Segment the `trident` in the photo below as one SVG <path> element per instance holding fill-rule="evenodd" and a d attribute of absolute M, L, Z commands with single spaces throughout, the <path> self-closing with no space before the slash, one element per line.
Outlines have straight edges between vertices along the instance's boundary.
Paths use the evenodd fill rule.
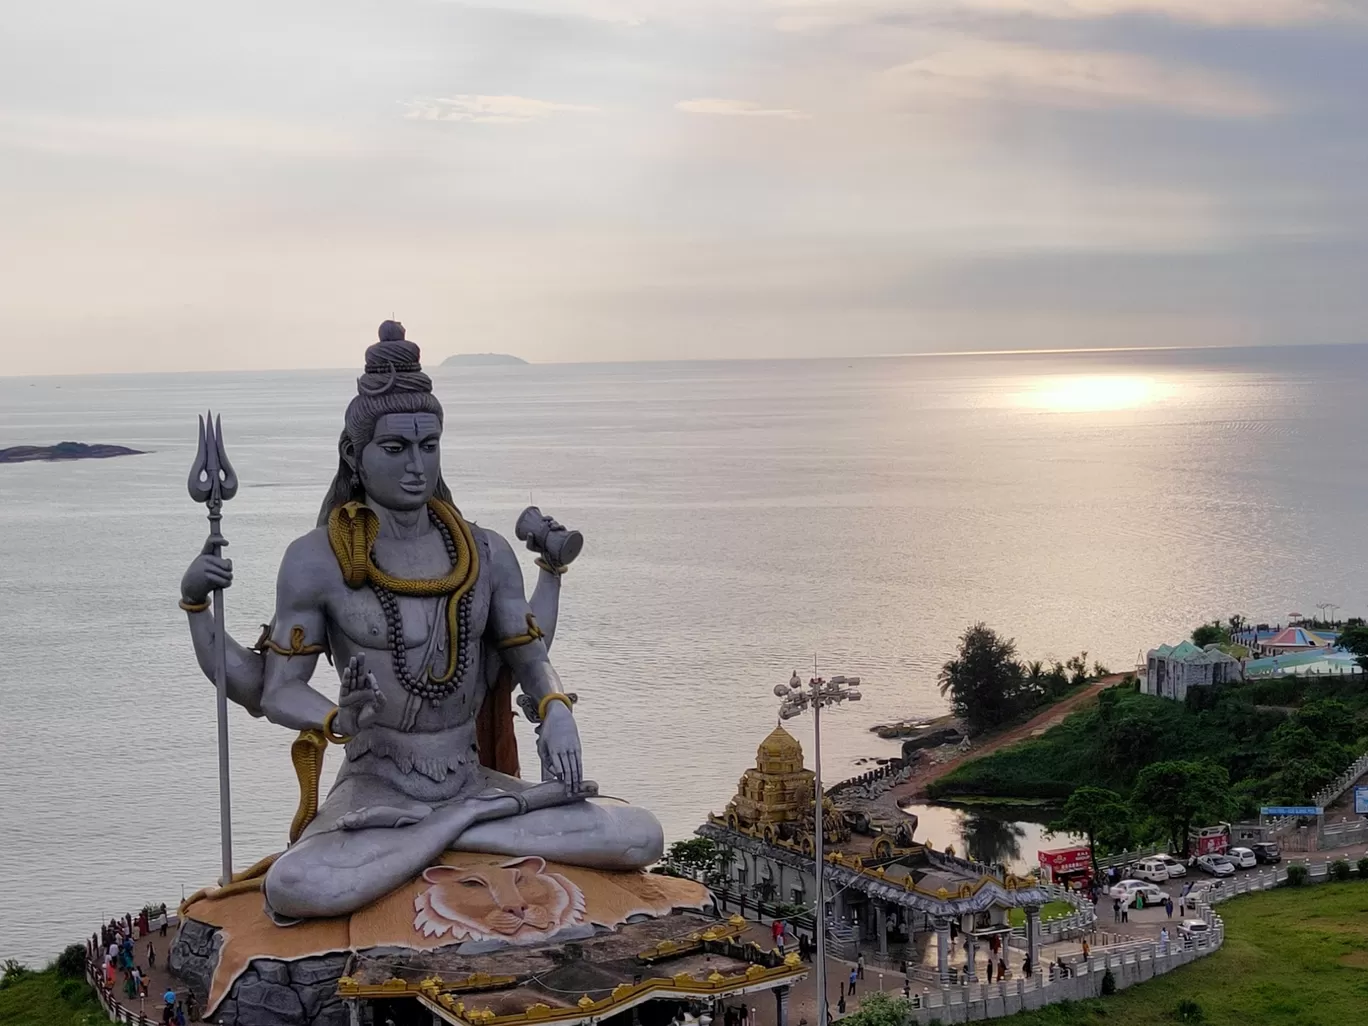
<path fill-rule="evenodd" d="M 210 532 L 207 542 L 211 554 L 218 556 L 228 543 L 220 531 L 223 503 L 234 497 L 238 487 L 238 480 L 224 450 L 220 421 L 210 412 L 199 418 L 198 450 L 188 480 L 188 491 L 193 500 L 207 506 Z M 216 588 L 213 593 L 215 631 L 214 642 L 220 808 L 222 873 L 221 886 L 232 880 L 231 811 L 227 712 L 227 682 L 225 613 L 222 589 Z"/>

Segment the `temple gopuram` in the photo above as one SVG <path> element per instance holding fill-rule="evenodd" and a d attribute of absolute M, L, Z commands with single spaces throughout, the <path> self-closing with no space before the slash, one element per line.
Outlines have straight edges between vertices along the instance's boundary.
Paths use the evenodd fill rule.
<path fill-rule="evenodd" d="M 929 942 L 935 935 L 935 961 L 943 978 L 949 974 L 951 928 L 969 944 L 969 978 L 977 979 L 974 958 L 979 946 L 1010 932 L 1009 913 L 1014 907 L 1025 910 L 1030 958 L 1037 961 L 1039 910 L 1050 898 L 1033 877 L 1021 877 L 913 842 L 914 819 L 894 824 L 875 824 L 865 815 L 843 812 L 828 794 L 823 799 L 824 886 L 827 933 L 842 956 L 853 959 L 862 948 L 886 960 L 906 960 L 914 965 L 929 957 Z M 721 815 L 712 815 L 695 832 L 717 844 L 724 853 L 725 891 L 782 908 L 810 904 L 814 893 L 814 772 L 805 768 L 802 746 L 780 725 L 759 744 L 755 766 L 744 771 L 735 794 Z"/>

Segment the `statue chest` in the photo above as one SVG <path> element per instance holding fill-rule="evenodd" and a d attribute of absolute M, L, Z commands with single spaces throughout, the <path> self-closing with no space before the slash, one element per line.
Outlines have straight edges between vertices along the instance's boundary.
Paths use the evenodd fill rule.
<path fill-rule="evenodd" d="M 357 589 L 348 589 L 330 604 L 335 626 L 352 644 L 361 648 L 387 650 L 391 647 L 391 630 L 399 629 L 411 663 L 416 663 L 422 652 L 430 647 L 444 653 L 451 640 L 446 637 L 446 602 L 440 597 L 419 597 L 395 595 L 393 607 L 387 612 L 375 590 L 367 586 Z M 487 627 L 490 605 L 490 590 L 485 574 L 481 573 L 472 587 L 466 623 L 471 642 L 478 642 Z"/>

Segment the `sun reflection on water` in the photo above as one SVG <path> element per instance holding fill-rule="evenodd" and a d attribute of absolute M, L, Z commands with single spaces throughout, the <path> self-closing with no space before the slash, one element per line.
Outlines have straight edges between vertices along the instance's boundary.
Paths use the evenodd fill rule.
<path fill-rule="evenodd" d="M 1147 376 L 1133 375 L 1069 375 L 1044 377 L 1032 380 L 1015 398 L 1022 407 L 1061 413 L 1107 412 L 1136 409 L 1154 404 L 1173 395 L 1175 387 Z"/>

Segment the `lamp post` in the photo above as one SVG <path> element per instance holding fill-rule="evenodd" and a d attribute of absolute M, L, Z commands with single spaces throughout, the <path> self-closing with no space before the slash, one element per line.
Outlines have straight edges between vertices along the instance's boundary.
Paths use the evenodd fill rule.
<path fill-rule="evenodd" d="M 815 953 L 817 984 L 817 1026 L 827 1026 L 827 988 L 825 956 L 824 857 L 823 849 L 824 835 L 824 795 L 821 780 L 820 714 L 822 707 L 850 700 L 860 701 L 859 677 L 834 676 L 828 680 L 815 675 L 804 685 L 795 671 L 788 684 L 775 685 L 774 694 L 782 700 L 779 711 L 780 719 L 790 719 L 811 707 L 814 718 L 814 785 L 815 795 L 814 818 L 815 898 Z"/>

